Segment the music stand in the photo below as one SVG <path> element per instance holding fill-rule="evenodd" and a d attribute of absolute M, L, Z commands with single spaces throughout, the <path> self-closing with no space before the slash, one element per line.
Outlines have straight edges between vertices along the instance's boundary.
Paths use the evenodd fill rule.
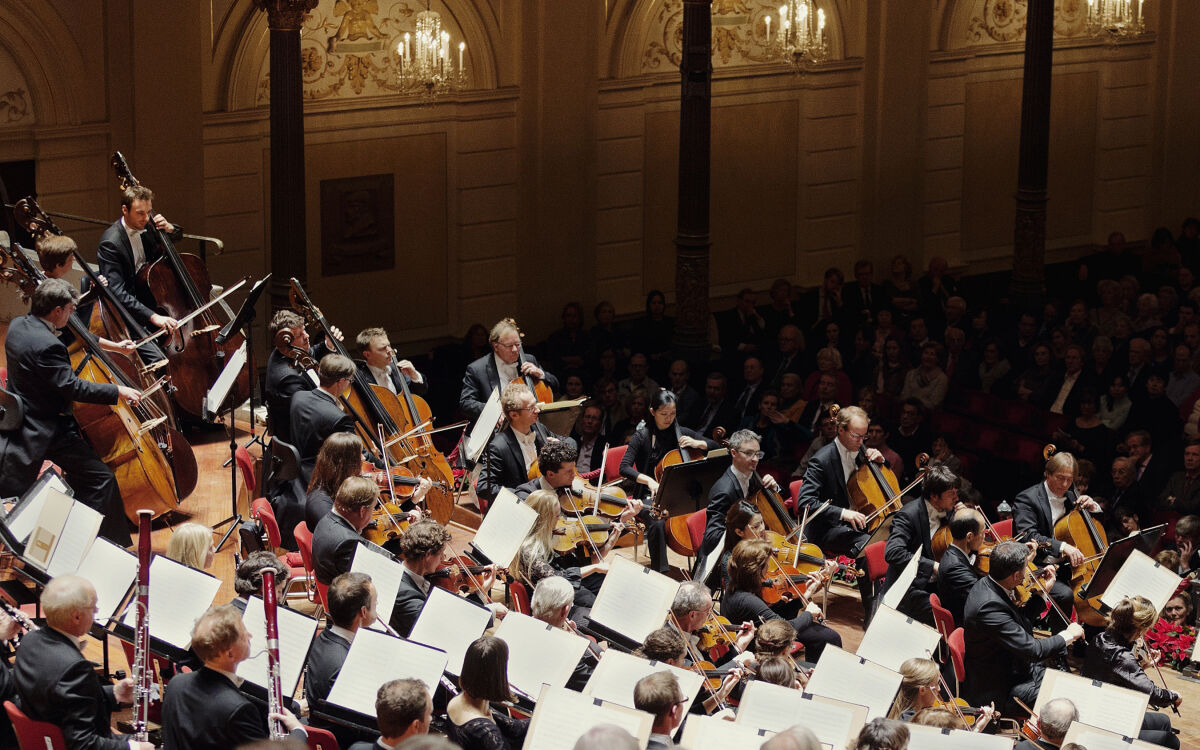
<path fill-rule="evenodd" d="M 660 482 L 657 497 L 657 504 L 672 516 L 689 514 L 707 507 L 709 493 L 713 484 L 721 477 L 731 464 L 731 456 L 726 452 L 715 456 L 713 451 L 708 458 L 671 465 L 665 468 Z"/>
<path fill-rule="evenodd" d="M 244 332 L 247 344 L 249 381 L 250 426 L 251 438 L 244 447 L 248 449 L 253 444 L 263 445 L 262 439 L 256 434 L 255 397 L 258 381 L 253 342 L 253 322 L 256 317 L 256 305 L 272 275 L 270 272 L 252 287 L 236 315 L 215 337 L 215 344 L 222 345 L 240 331 Z M 228 460 L 229 464 L 237 464 L 232 453 Z"/>
<path fill-rule="evenodd" d="M 18 428 L 23 423 L 23 404 L 18 396 L 0 387 L 0 431 L 6 431 Z"/>
<path fill-rule="evenodd" d="M 1166 524 L 1160 524 L 1109 544 L 1100 563 L 1088 584 L 1081 589 L 1079 594 L 1082 599 L 1091 599 L 1102 596 L 1134 549 L 1153 549 L 1164 532 Z"/>

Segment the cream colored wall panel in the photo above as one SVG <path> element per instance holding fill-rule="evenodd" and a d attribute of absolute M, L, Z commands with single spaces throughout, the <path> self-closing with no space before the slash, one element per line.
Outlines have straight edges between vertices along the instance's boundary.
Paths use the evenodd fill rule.
<path fill-rule="evenodd" d="M 512 185 L 495 186 L 459 190 L 459 222 L 463 223 L 496 221 L 516 218 L 517 200 L 516 191 Z"/>
<path fill-rule="evenodd" d="M 1125 178 L 1146 174 L 1149 164 L 1149 148 L 1142 146 L 1103 150 L 1097 157 L 1097 177 L 1107 180 Z"/>
<path fill-rule="evenodd" d="M 638 170 L 643 166 L 643 159 L 653 158 L 644 152 L 644 141 L 642 137 L 629 137 L 600 140 L 599 147 L 597 169 L 600 174 Z M 678 114 L 674 118 L 678 121 Z"/>
<path fill-rule="evenodd" d="M 1095 207 L 1098 212 L 1108 212 L 1143 207 L 1146 203 L 1146 197 L 1149 186 L 1149 176 L 1139 176 L 1131 178 L 1097 181 Z"/>
<path fill-rule="evenodd" d="M 1124 117 L 1147 114 L 1150 92 L 1148 87 L 1139 85 L 1119 88 L 1106 88 L 1101 91 L 1100 98 L 1100 110 L 1103 117 L 1108 118 Z"/>
<path fill-rule="evenodd" d="M 959 136 L 963 133 L 965 110 L 965 105 L 960 104 L 931 107 L 928 114 L 926 128 L 926 137 L 933 139 L 952 136 Z"/>
<path fill-rule="evenodd" d="M 861 167 L 861 154 L 858 148 L 847 148 L 806 154 L 803 159 L 804 181 L 809 186 L 859 180 Z"/>
<path fill-rule="evenodd" d="M 960 228 L 961 206 L 958 200 L 936 202 L 927 202 L 923 208 L 923 225 L 926 233 L 935 235 L 955 232 Z"/>
<path fill-rule="evenodd" d="M 805 116 L 808 120 L 857 114 L 861 111 L 861 89 L 856 85 L 825 88 L 814 88 L 805 92 Z"/>
<path fill-rule="evenodd" d="M 203 171 L 206 178 L 235 175 L 260 174 L 261 154 L 267 143 L 257 138 L 251 138 L 240 142 L 207 143 L 204 147 L 203 161 L 204 165 Z"/>
<path fill-rule="evenodd" d="M 961 168 L 950 168 L 948 169 L 932 170 L 925 172 L 924 196 L 927 201 L 932 202 L 958 199 L 962 198 L 962 183 L 963 177 Z"/>
<path fill-rule="evenodd" d="M 929 140 L 926 149 L 926 159 L 925 166 L 928 171 L 957 168 L 963 166 L 964 152 L 964 137 L 948 137 Z"/>
<path fill-rule="evenodd" d="M 496 151 L 476 152 L 461 154 L 456 161 L 456 174 L 458 187 L 463 188 L 508 185 L 515 183 L 517 172 L 517 152 L 513 149 L 505 149 Z"/>
<path fill-rule="evenodd" d="M 456 302 L 458 320 L 461 321 L 460 329 L 451 333 L 460 338 L 473 323 L 478 322 L 486 326 L 490 326 L 495 323 L 498 317 L 497 311 L 510 311 L 516 309 L 518 304 L 518 298 L 515 292 L 499 293 L 476 298 L 460 299 Z M 459 383 L 445 385 L 445 387 L 456 389 L 460 387 Z"/>
<path fill-rule="evenodd" d="M 266 224 L 269 218 L 263 211 L 253 210 L 238 214 L 234 213 L 207 217 L 202 231 L 196 232 L 219 238 L 223 241 L 226 252 L 232 254 L 252 250 L 262 252 L 266 246 Z M 194 228 L 184 227 L 189 231 Z"/>
<path fill-rule="evenodd" d="M 641 136 L 644 126 L 644 116 L 640 107 L 611 107 L 599 109 L 597 117 L 597 131 L 602 139 L 635 136 Z"/>
<path fill-rule="evenodd" d="M 250 276 L 252 283 L 263 277 L 269 270 L 266 254 L 260 249 L 247 250 L 236 252 L 230 252 L 227 245 L 227 251 L 219 255 L 209 253 L 206 262 L 211 280 L 215 284 L 227 287 L 240 280 L 245 276 Z"/>
<path fill-rule="evenodd" d="M 1109 232 L 1121 231 L 1129 238 L 1149 236 L 1145 207 L 1111 211 L 1103 211 L 1097 212 L 1097 236 L 1092 239 L 1097 242 L 1102 242 Z"/>
<path fill-rule="evenodd" d="M 962 241 L 960 232 L 956 231 L 933 235 L 927 235 L 923 239 L 924 256 L 931 258 L 937 256 L 950 259 L 958 257 L 961 250 Z"/>
<path fill-rule="evenodd" d="M 205 205 L 207 216 L 212 217 L 230 214 L 244 214 L 248 206 L 261 207 L 264 188 L 260 175 L 256 173 L 250 174 L 208 178 L 204 180 L 206 198 Z"/>
<path fill-rule="evenodd" d="M 634 274 L 619 278 L 598 280 L 596 286 L 596 300 L 608 300 L 613 304 L 618 314 L 633 314 L 643 312 L 645 299 L 640 278 Z"/>
<path fill-rule="evenodd" d="M 845 215 L 856 210 L 859 190 L 859 184 L 854 181 L 840 182 L 807 187 L 804 192 L 804 213 L 807 218 L 816 218 Z"/>
<path fill-rule="evenodd" d="M 967 84 L 965 123 L 961 165 L 963 181 L 962 220 L 963 249 L 969 259 L 980 257 L 981 251 L 997 246 L 997 237 L 1004 243 L 1011 243 L 1015 211 L 1011 197 L 1016 185 L 1017 169 L 1016 159 L 1019 128 L 1020 82 L 1015 79 L 974 81 Z M 1008 112 L 1010 117 L 996 117 L 995 112 Z"/>
<path fill-rule="evenodd" d="M 642 198 L 643 177 L 640 171 L 635 171 L 616 174 L 602 174 L 597 177 L 597 208 L 600 209 L 632 205 L 640 205 Z"/>
<path fill-rule="evenodd" d="M 1100 121 L 1099 140 L 1102 148 L 1109 149 L 1147 144 L 1151 141 L 1150 132 L 1150 118 L 1146 116 L 1134 116 L 1125 118 L 1107 119 Z"/>
<path fill-rule="evenodd" d="M 848 215 L 815 219 L 805 219 L 801 224 L 801 244 L 806 256 L 812 251 L 854 247 L 858 234 L 856 216 Z"/>
<path fill-rule="evenodd" d="M 952 104 L 961 104 L 965 103 L 966 76 L 931 77 L 928 81 L 927 102 L 929 107 L 935 107 Z"/>
<path fill-rule="evenodd" d="M 458 229 L 458 257 L 460 262 L 472 261 L 493 258 L 516 258 L 517 221 L 513 220 L 498 221 L 460 225 Z"/>
<path fill-rule="evenodd" d="M 459 293 L 462 298 L 476 297 L 508 292 L 517 288 L 517 265 L 508 258 L 497 258 L 486 260 L 459 263 Z"/>
<path fill-rule="evenodd" d="M 1130 60 L 1110 60 L 1104 66 L 1104 83 L 1107 88 L 1112 88 L 1147 85 L 1151 83 L 1152 64 L 1150 60 L 1145 58 Z"/>
<path fill-rule="evenodd" d="M 600 243 L 597 248 L 596 265 L 596 275 L 599 280 L 618 279 L 626 279 L 641 266 L 642 258 L 642 249 L 640 240 L 627 242 Z"/>
<path fill-rule="evenodd" d="M 455 134 L 456 149 L 459 155 L 476 151 L 491 151 L 506 148 L 511 148 L 516 145 L 515 118 L 467 119 L 457 122 Z"/>
<path fill-rule="evenodd" d="M 814 152 L 855 147 L 859 144 L 858 120 L 857 116 L 847 115 L 806 121 L 804 129 L 799 135 L 804 149 L 809 152 Z"/>
<path fill-rule="evenodd" d="M 1051 112 L 1049 169 L 1048 174 L 1047 236 L 1049 240 L 1092 236 L 1098 125 L 1098 75 L 1093 72 L 1081 72 L 1054 76 Z"/>
<path fill-rule="evenodd" d="M 110 169 L 106 169 L 107 159 L 98 154 L 47 157 L 39 153 L 36 159 L 37 182 L 40 190 L 43 185 L 48 189 L 70 188 L 75 189 L 111 189 L 115 194 L 117 190 L 116 179 Z"/>
<path fill-rule="evenodd" d="M 642 210 L 640 206 L 631 207 L 604 209 L 597 212 L 596 240 L 598 245 L 603 245 L 607 243 L 641 239 Z"/>

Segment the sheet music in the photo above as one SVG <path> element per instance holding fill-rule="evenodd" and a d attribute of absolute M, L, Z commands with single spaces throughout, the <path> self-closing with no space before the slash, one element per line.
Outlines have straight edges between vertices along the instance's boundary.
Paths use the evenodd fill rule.
<path fill-rule="evenodd" d="M 821 743 L 841 748 L 857 736 L 866 720 L 868 710 L 866 706 L 823 697 L 756 680 L 747 684 L 739 705 L 736 722 L 773 732 L 779 732 L 795 724 L 801 724 L 812 730 Z"/>
<path fill-rule="evenodd" d="M 390 616 L 394 607 L 396 597 L 403 575 L 403 567 L 389 555 L 377 551 L 363 544 L 358 543 L 350 570 L 354 572 L 361 572 L 370 575 L 377 594 L 376 612 L 382 622 L 390 622 Z"/>
<path fill-rule="evenodd" d="M 1096 727 L 1134 738 L 1139 733 L 1150 695 L 1056 670 L 1047 669 L 1033 710 L 1037 714 L 1047 702 L 1058 697 L 1068 697 L 1079 710 L 1079 720 Z"/>
<path fill-rule="evenodd" d="M 971 732 L 957 729 L 951 730 L 908 723 L 906 725 L 910 731 L 909 750 L 1013 750 L 1015 739 L 994 735 Z M 1089 744 L 1088 750 L 1093 750 Z"/>
<path fill-rule="evenodd" d="M 899 687 L 902 678 L 899 673 L 868 661 L 834 646 L 826 646 L 805 690 L 810 693 L 850 703 L 866 705 L 868 709 L 868 719 L 887 716 Z"/>
<path fill-rule="evenodd" d="M 276 606 L 279 641 L 279 662 L 282 688 L 285 694 L 291 695 L 295 692 L 306 661 L 310 645 L 315 637 L 318 624 L 317 620 L 297 611 L 281 606 Z M 262 598 L 253 595 L 247 602 L 243 622 L 251 636 L 250 657 L 238 664 L 236 674 L 265 689 L 269 686 L 265 614 Z"/>
<path fill-rule="evenodd" d="M 231 388 L 245 366 L 247 362 L 246 341 L 229 357 L 221 373 L 206 394 L 204 407 L 207 414 L 214 414 L 220 412 Z"/>
<path fill-rule="evenodd" d="M 881 606 L 873 617 L 856 652 L 861 657 L 897 672 L 905 660 L 915 657 L 929 658 L 937 647 L 940 637 L 938 631 L 887 606 Z"/>
<path fill-rule="evenodd" d="M 693 702 L 702 686 L 702 679 L 696 671 L 682 669 L 663 662 L 654 662 L 610 648 L 604 652 L 582 693 L 630 708 L 634 707 L 633 697 L 636 683 L 645 676 L 658 672 L 667 671 L 674 674 L 689 705 Z"/>
<path fill-rule="evenodd" d="M 650 570 L 622 556 L 615 556 L 592 609 L 590 619 L 638 643 L 644 642 L 647 635 L 662 626 L 680 583 L 658 573 Z"/>
<path fill-rule="evenodd" d="M 1160 750 L 1161 746 L 1156 745 L 1143 741 L 1123 737 L 1119 734 L 1111 732 L 1077 721 L 1071 724 L 1064 739 L 1063 744 L 1073 742 L 1081 745 L 1089 750 Z"/>
<path fill-rule="evenodd" d="M 390 680 L 402 678 L 421 679 L 432 696 L 438 685 L 446 665 L 446 655 L 442 651 L 367 629 L 359 629 L 356 634 L 346 659 L 328 697 L 328 702 L 372 717 L 376 717 L 375 700 L 379 687 Z"/>
<path fill-rule="evenodd" d="M 490 505 L 471 544 L 494 563 L 500 566 L 506 566 L 515 559 L 522 543 L 537 520 L 537 513 L 533 508 L 518 500 L 517 496 L 509 489 L 501 489 Z"/>
<path fill-rule="evenodd" d="M 598 724 L 614 724 L 627 730 L 637 739 L 639 748 L 645 748 L 654 718 L 650 714 L 607 703 L 567 689 L 548 686 L 534 694 L 537 698 L 536 708 L 521 750 L 572 750 L 579 737 Z"/>
<path fill-rule="evenodd" d="M 193 625 L 212 603 L 221 586 L 220 580 L 202 571 L 196 570 L 162 555 L 155 555 L 151 560 L 150 573 L 149 612 L 152 636 L 182 650 L 189 647 Z M 131 627 L 136 627 L 135 607 L 128 607 L 122 622 Z"/>
<path fill-rule="evenodd" d="M 885 592 L 881 601 L 882 605 L 893 609 L 897 609 L 915 579 L 918 570 L 920 558 L 924 551 L 923 547 L 914 554 L 899 576 Z"/>
<path fill-rule="evenodd" d="M 470 644 L 483 635 L 491 620 L 491 611 L 478 604 L 434 585 L 409 636 L 409 640 L 445 651 L 447 658 L 446 671 L 454 675 L 460 675 L 465 653 Z"/>
<path fill-rule="evenodd" d="M 509 647 L 508 677 L 510 685 L 529 696 L 536 696 L 544 683 L 559 688 L 566 684 L 587 647 L 587 639 L 561 629 L 552 627 L 529 616 L 510 611 L 494 634 L 505 641 Z"/>
<path fill-rule="evenodd" d="M 704 715 L 689 715 L 682 736 L 680 746 L 689 750 L 727 750 L 731 748 L 758 748 L 776 732 L 760 729 L 751 724 L 731 722 Z"/>
<path fill-rule="evenodd" d="M 1145 597 L 1154 604 L 1156 611 L 1161 612 L 1176 590 L 1182 578 L 1173 571 L 1158 564 L 1155 560 L 1139 550 L 1133 549 L 1128 557 L 1101 597 L 1101 602 L 1113 609 L 1123 598 L 1138 595 Z"/>
<path fill-rule="evenodd" d="M 103 517 L 101 513 L 79 502 L 74 501 L 46 569 L 47 573 L 52 577 L 71 574 L 76 572 L 96 539 Z"/>
<path fill-rule="evenodd" d="M 97 611 L 95 621 L 103 624 L 115 616 L 125 597 L 135 582 L 138 570 L 138 559 L 136 555 L 104 538 L 97 538 L 88 551 L 76 574 L 90 581 L 97 592 Z"/>
<path fill-rule="evenodd" d="M 44 570 L 47 569 L 75 500 L 53 488 L 48 488 L 40 493 L 41 506 L 37 511 L 26 546 L 25 558 Z"/>
<path fill-rule="evenodd" d="M 13 537 L 24 545 L 37 522 L 46 493 L 51 490 L 69 496 L 73 496 L 73 491 L 62 479 L 58 472 L 53 469 L 45 470 L 21 499 L 14 506 L 6 520 Z"/>
<path fill-rule="evenodd" d="M 464 445 L 464 454 L 470 462 L 478 462 L 480 456 L 490 440 L 494 430 L 503 414 L 498 388 L 493 388 L 492 392 L 479 417 L 467 438 Z"/>

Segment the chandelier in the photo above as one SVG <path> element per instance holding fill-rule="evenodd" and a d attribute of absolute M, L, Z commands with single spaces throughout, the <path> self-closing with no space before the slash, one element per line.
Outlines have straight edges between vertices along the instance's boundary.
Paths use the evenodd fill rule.
<path fill-rule="evenodd" d="M 1114 41 L 1118 39 L 1138 36 L 1146 32 L 1142 14 L 1147 0 L 1088 0 L 1087 31 L 1092 36 L 1107 36 Z"/>
<path fill-rule="evenodd" d="M 823 62 L 829 55 L 824 33 L 826 21 L 825 11 L 817 8 L 815 0 L 787 0 L 779 9 L 778 23 L 772 32 L 772 16 L 768 13 L 764 18 L 766 41 L 765 47 L 769 55 L 792 66 L 799 71 L 809 64 Z"/>
<path fill-rule="evenodd" d="M 466 71 L 464 63 L 465 41 L 457 44 L 457 66 L 450 53 L 450 34 L 443 30 L 440 15 L 435 11 L 430 10 L 428 0 L 425 10 L 415 16 L 415 36 L 406 32 L 396 47 L 399 58 L 398 77 L 400 90 L 404 93 L 419 94 L 426 100 L 431 100 L 442 94 L 462 89 L 466 81 Z"/>

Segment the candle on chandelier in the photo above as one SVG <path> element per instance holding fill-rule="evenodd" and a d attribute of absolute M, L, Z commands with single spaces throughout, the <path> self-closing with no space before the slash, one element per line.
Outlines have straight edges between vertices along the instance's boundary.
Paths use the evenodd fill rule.
<path fill-rule="evenodd" d="M 819 8 L 817 17 L 818 19 L 818 33 L 823 32 L 825 25 L 825 11 Z"/>
<path fill-rule="evenodd" d="M 460 74 L 464 71 L 463 63 L 464 55 L 466 44 L 465 46 L 465 42 L 460 42 L 458 46 L 458 70 Z"/>
<path fill-rule="evenodd" d="M 766 15 L 764 18 L 766 33 L 766 42 L 769 43 L 770 41 L 771 17 L 770 15 Z"/>

